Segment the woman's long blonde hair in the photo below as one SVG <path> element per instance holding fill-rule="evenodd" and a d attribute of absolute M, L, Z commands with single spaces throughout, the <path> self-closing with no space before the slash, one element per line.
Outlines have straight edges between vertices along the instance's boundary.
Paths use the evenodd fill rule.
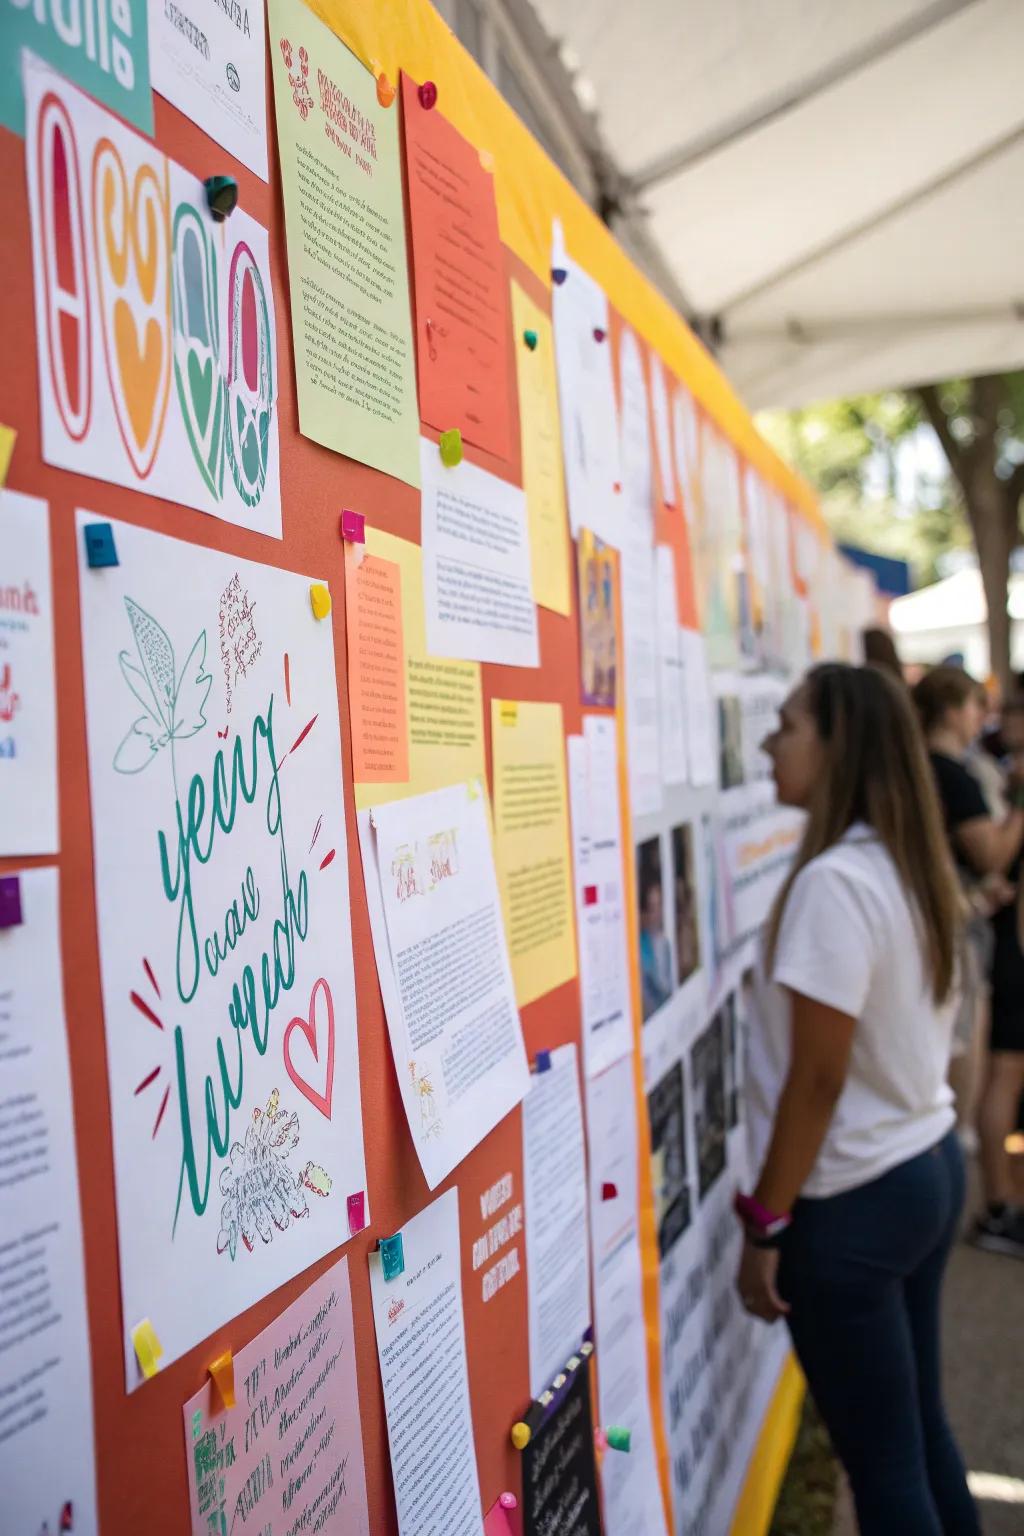
<path fill-rule="evenodd" d="M 935 1001 L 943 1002 L 953 985 L 961 900 L 934 781 L 922 736 L 905 688 L 877 668 L 825 663 L 812 669 L 805 678 L 803 702 L 814 719 L 826 752 L 826 764 L 810 807 L 803 840 L 768 920 L 766 958 L 770 976 L 785 906 L 796 878 L 810 861 L 840 841 L 852 824 L 868 823 L 890 855 L 919 919 Z"/>

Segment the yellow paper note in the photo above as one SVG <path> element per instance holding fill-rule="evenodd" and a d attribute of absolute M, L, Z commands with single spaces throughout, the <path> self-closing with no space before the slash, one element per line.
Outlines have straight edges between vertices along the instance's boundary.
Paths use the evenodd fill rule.
<path fill-rule="evenodd" d="M 392 754 L 387 781 L 355 780 L 356 808 L 363 809 L 485 775 L 484 742 L 480 669 L 479 663 L 436 658 L 427 654 L 423 594 L 422 553 L 416 544 L 367 526 L 364 565 L 375 559 L 397 569 L 397 580 L 392 580 L 390 591 L 401 593 L 401 641 L 404 652 L 405 702 L 396 697 L 388 702 L 404 714 L 408 745 L 407 769 L 401 778 L 394 772 L 401 753 Z M 353 614 L 349 614 L 349 668 L 358 667 L 358 657 L 352 643 Z M 383 688 L 387 678 L 380 672 L 376 682 Z"/>
<path fill-rule="evenodd" d="M 17 430 L 0 423 L 0 490 L 5 486 L 7 476 L 17 437 Z"/>
<path fill-rule="evenodd" d="M 557 703 L 515 702 L 492 700 L 492 745 L 494 776 L 495 854 L 517 1002 L 521 1008 L 577 974 L 562 709 Z"/>
<path fill-rule="evenodd" d="M 553 334 L 550 319 L 514 280 L 511 284 L 514 346 L 516 355 L 522 453 L 522 474 L 528 512 L 533 596 L 536 603 L 567 616 L 570 611 L 570 563 Z M 537 336 L 537 346 L 531 351 L 522 339 L 527 329 Z"/>

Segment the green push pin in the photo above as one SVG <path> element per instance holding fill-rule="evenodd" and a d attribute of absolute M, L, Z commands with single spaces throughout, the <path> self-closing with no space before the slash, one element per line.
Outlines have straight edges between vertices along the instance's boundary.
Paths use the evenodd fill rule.
<path fill-rule="evenodd" d="M 536 331 L 531 329 L 526 329 L 523 333 L 523 340 L 528 349 L 532 351 L 535 350 L 538 344 L 538 335 Z"/>
<path fill-rule="evenodd" d="M 221 223 L 234 211 L 238 201 L 238 184 L 234 178 L 226 175 L 218 175 L 205 179 L 204 184 L 208 206 L 215 221 Z"/>
<path fill-rule="evenodd" d="M 631 1448 L 631 1433 L 629 1429 L 617 1426 L 610 1426 L 606 1431 L 606 1439 L 609 1447 L 617 1451 L 628 1453 Z"/>
<path fill-rule="evenodd" d="M 461 431 L 457 429 L 451 429 L 441 433 L 439 442 L 440 456 L 443 463 L 446 467 L 454 467 L 462 462 L 463 454 Z"/>

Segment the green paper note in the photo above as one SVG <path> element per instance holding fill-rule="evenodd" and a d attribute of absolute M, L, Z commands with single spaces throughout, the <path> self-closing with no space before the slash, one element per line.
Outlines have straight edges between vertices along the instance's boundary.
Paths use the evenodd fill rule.
<path fill-rule="evenodd" d="M 0 0 L 0 38 L 0 124 L 23 137 L 25 112 L 21 73 L 22 50 L 27 48 L 143 132 L 152 135 L 154 119 L 150 83 L 146 0 Z"/>
<path fill-rule="evenodd" d="M 380 107 L 373 77 L 339 39 L 299 0 L 270 0 L 269 14 L 278 139 L 284 199 L 300 431 L 310 439 L 414 485 L 419 486 L 419 426 L 410 313 L 400 159 L 398 106 Z"/>

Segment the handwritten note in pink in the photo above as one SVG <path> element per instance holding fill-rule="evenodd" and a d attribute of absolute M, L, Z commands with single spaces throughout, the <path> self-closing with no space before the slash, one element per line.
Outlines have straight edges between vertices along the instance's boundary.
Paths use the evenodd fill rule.
<path fill-rule="evenodd" d="M 343 1258 L 234 1358 L 234 1408 L 224 1409 L 211 1381 L 184 1405 L 192 1536 L 221 1536 L 222 1532 L 253 1530 L 261 1536 L 289 1536 L 293 1533 L 331 1532 L 333 1536 L 369 1536 L 363 1453 L 359 1415 L 348 1260 Z"/>

